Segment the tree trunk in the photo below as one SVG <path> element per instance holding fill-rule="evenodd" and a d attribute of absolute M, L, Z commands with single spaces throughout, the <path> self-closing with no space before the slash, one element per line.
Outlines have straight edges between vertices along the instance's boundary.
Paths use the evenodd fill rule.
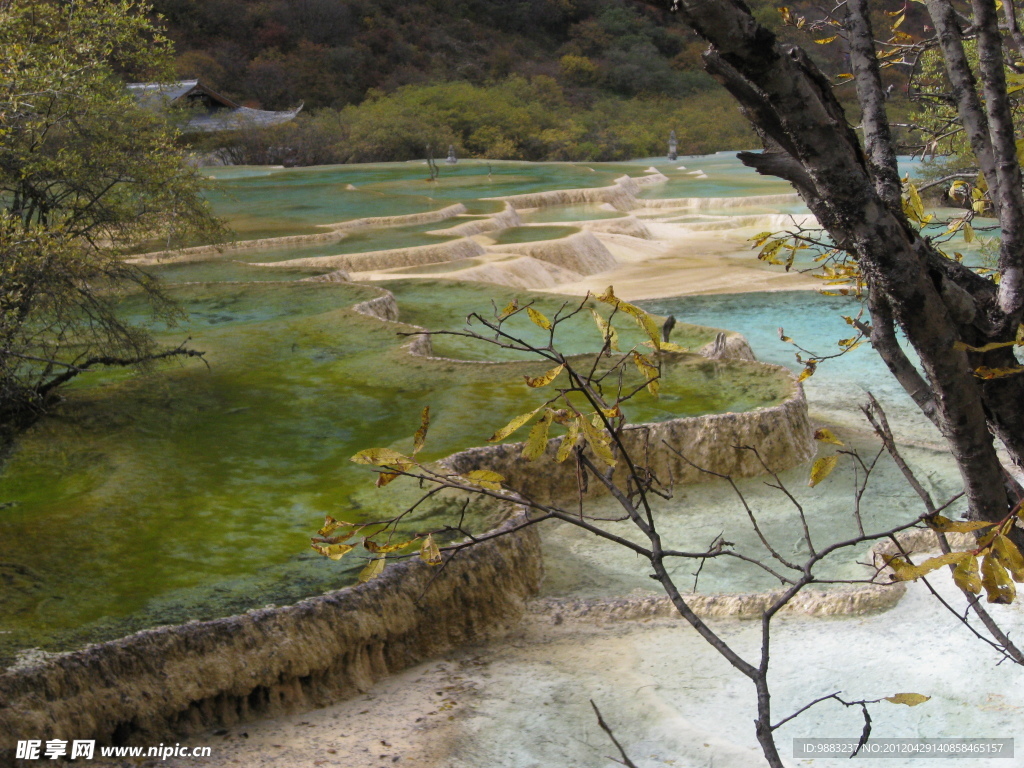
<path fill-rule="evenodd" d="M 891 369 L 903 372 L 899 379 L 942 432 L 959 467 L 972 514 L 986 520 L 1001 520 L 1008 511 L 1008 496 L 990 428 L 999 435 L 1016 463 L 1024 458 L 1024 422 L 1019 412 L 1024 393 L 1020 376 L 984 384 L 972 373 L 978 362 L 954 346 L 959 340 L 975 346 L 991 341 L 1010 341 L 1016 328 L 997 303 L 996 286 L 950 260 L 919 235 L 902 212 L 892 192 L 888 158 L 879 143 L 882 138 L 878 103 L 866 116 L 871 159 L 867 158 L 828 82 L 799 47 L 779 43 L 773 33 L 758 24 L 739 0 L 677 0 L 675 8 L 712 46 L 705 54 L 706 69 L 732 93 L 764 142 L 765 154 L 741 153 L 740 160 L 760 171 L 789 180 L 836 243 L 856 260 L 875 297 L 871 303 L 872 321 L 880 330 L 877 347 Z M 857 61 L 869 99 L 880 86 L 871 71 L 872 52 L 863 46 L 871 31 L 861 29 Z M 914 376 L 892 333 L 883 333 L 895 321 L 921 359 L 921 375 Z M 972 114 L 977 118 L 979 146 L 993 158 L 985 111 L 978 109 Z M 854 3 L 849 12 L 864 17 L 863 3 Z M 920 391 L 924 379 L 931 393 Z"/>

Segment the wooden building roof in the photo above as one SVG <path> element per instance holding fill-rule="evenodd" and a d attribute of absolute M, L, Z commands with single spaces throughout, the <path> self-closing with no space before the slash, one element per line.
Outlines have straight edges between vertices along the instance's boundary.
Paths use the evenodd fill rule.
<path fill-rule="evenodd" d="M 280 111 L 259 110 L 242 106 L 208 88 L 198 80 L 185 80 L 172 83 L 132 83 L 126 87 L 141 105 L 155 109 L 164 109 L 176 105 L 188 107 L 193 111 L 185 125 L 185 132 L 210 132 L 239 130 L 252 127 L 268 127 L 290 121 L 303 109 L 302 104 L 292 110 Z"/>

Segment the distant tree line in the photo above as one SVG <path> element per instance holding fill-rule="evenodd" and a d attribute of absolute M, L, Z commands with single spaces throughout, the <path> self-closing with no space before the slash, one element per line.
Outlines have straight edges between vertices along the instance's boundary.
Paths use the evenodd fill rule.
<path fill-rule="evenodd" d="M 277 164 L 295 166 L 354 162 L 399 161 L 425 157 L 430 146 L 436 155 L 452 144 L 460 157 L 546 161 L 609 161 L 665 154 L 669 130 L 676 130 L 682 154 L 696 154 L 725 149 L 744 149 L 755 145 L 755 139 L 724 92 L 701 92 L 685 98 L 601 96 L 587 110 L 574 107 L 556 80 L 542 74 L 529 79 L 516 74 L 491 86 L 462 82 L 402 87 L 389 94 L 375 90 L 361 105 L 351 105 L 338 110 L 326 108 L 270 130 L 257 129 L 203 138 L 196 148 L 219 153 L 225 161 L 235 164 Z"/>

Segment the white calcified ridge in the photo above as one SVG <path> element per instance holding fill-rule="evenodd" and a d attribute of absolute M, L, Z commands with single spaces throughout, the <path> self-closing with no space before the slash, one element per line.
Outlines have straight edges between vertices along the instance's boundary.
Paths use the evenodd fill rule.
<path fill-rule="evenodd" d="M 623 443 L 632 454 L 645 455 L 650 448 L 649 468 L 659 477 L 672 478 L 675 483 L 688 484 L 707 481 L 709 476 L 696 467 L 735 477 L 753 477 L 764 473 L 766 464 L 771 471 L 784 471 L 810 459 L 816 451 L 802 388 L 794 381 L 792 394 L 780 404 L 740 413 L 728 413 L 679 418 L 655 423 L 634 425 L 624 430 Z M 508 479 L 508 484 L 531 498 L 544 502 L 576 498 L 579 486 L 574 465 L 554 461 L 560 438 L 548 441 L 546 452 L 534 463 L 522 458 L 523 442 L 474 447 L 445 458 L 442 463 L 452 472 L 463 474 L 480 469 L 494 470 Z M 589 483 L 588 497 L 600 495 L 606 490 L 601 482 Z M 615 471 L 615 481 L 625 484 L 625 470 L 620 461 Z M 748 363 L 781 372 L 786 369 L 761 363 Z M 757 449 L 756 453 L 738 446 L 749 446 Z M 664 449 L 666 444 L 679 453 Z"/>
<path fill-rule="evenodd" d="M 303 600 L 291 606 L 262 609 L 227 618 L 152 629 L 70 653 L 52 655 L 0 674 L 0 735 L 0 766 L 15 766 L 12 736 L 97 740 L 102 744 L 147 743 L 252 719 L 321 706 L 365 692 L 378 679 L 463 644 L 500 635 L 518 623 L 528 598 L 537 592 L 541 576 L 540 542 L 535 528 L 530 527 L 480 543 L 437 570 L 416 558 L 391 565 L 374 581 Z M 513 517 L 502 527 L 513 528 L 521 518 Z"/>
<path fill-rule="evenodd" d="M 484 219 L 468 221 L 443 230 L 433 230 L 427 233 L 432 235 L 468 237 L 490 231 L 520 226 L 521 222 L 517 210 L 510 204 L 506 202 L 504 210 L 499 213 Z"/>
<path fill-rule="evenodd" d="M 480 282 L 527 290 L 553 288 L 563 284 L 581 280 L 584 276 L 558 265 L 529 256 L 516 256 L 510 257 L 499 254 L 492 261 L 458 271 L 449 275 L 461 281 Z"/>
<path fill-rule="evenodd" d="M 467 212 L 465 205 L 459 202 L 436 211 L 396 216 L 369 217 L 332 224 L 316 225 L 330 230 L 322 233 L 238 241 L 223 244 L 199 246 L 183 249 L 154 252 L 128 258 L 126 262 L 142 265 L 197 262 L 216 259 L 228 252 L 232 253 L 275 249 L 291 246 L 302 246 L 338 242 L 347 237 L 346 230 L 374 227 L 385 227 L 406 226 L 449 219 Z"/>
<path fill-rule="evenodd" d="M 605 246 L 590 231 L 583 231 L 555 240 L 536 241 L 525 243 L 493 245 L 486 248 L 489 253 L 505 253 L 530 256 L 582 275 L 592 275 L 614 268 L 618 263 Z"/>
<path fill-rule="evenodd" d="M 595 232 L 626 235 L 647 240 L 653 239 L 653 235 L 645 223 L 633 216 L 625 216 L 620 218 L 581 222 L 575 224 L 588 230 Z"/>
<path fill-rule="evenodd" d="M 710 210 L 726 208 L 771 206 L 798 203 L 800 199 L 798 194 L 794 193 L 783 194 L 739 197 L 713 198 L 708 197 L 682 198 L 642 199 L 636 200 L 636 206 L 640 208 L 667 208 L 697 210 Z"/>
<path fill-rule="evenodd" d="M 251 266 L 267 268 L 314 268 L 339 269 L 352 272 L 377 270 L 431 264 L 465 259 L 480 255 L 485 252 L 482 246 L 467 237 L 448 242 L 414 247 L 316 257 L 300 258 L 268 263 L 252 263 Z"/>

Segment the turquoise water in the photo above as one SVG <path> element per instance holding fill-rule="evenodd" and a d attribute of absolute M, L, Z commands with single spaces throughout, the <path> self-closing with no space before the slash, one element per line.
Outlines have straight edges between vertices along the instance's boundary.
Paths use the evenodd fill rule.
<path fill-rule="evenodd" d="M 435 416 L 425 456 L 432 459 L 482 442 L 498 423 L 506 423 L 536 397 L 521 381 L 545 369 L 515 353 L 495 352 L 458 336 L 436 337 L 435 354 L 466 360 L 497 360 L 502 366 L 410 358 L 400 347 L 402 328 L 353 313 L 350 307 L 379 293 L 356 285 L 294 282 L 316 270 L 265 270 L 242 263 L 442 242 L 426 232 L 459 223 L 458 219 L 431 224 L 356 231 L 340 243 L 228 254 L 208 262 L 152 267 L 190 314 L 181 327 L 153 326 L 162 344 L 177 345 L 188 337 L 206 360 L 164 364 L 151 371 L 84 375 L 67 393 L 66 402 L 21 439 L 0 479 L 0 662 L 9 661 L 18 648 L 66 649 L 158 624 L 226 615 L 269 603 L 284 603 L 350 582 L 359 561 L 328 562 L 308 550 L 308 538 L 324 515 L 377 518 L 399 510 L 413 492 L 398 482 L 381 492 L 372 489 L 372 477 L 347 461 L 355 451 L 374 445 L 407 449 L 422 407 L 429 404 Z M 210 175 L 222 179 L 212 196 L 215 209 L 244 239 L 317 232 L 315 225 L 371 216 L 419 213 L 462 201 L 473 214 L 499 211 L 502 205 L 483 197 L 608 184 L 625 173 L 639 175 L 653 163 L 671 179 L 645 194 L 703 196 L 776 194 L 787 189 L 721 156 L 681 159 L 675 167 L 658 160 L 600 165 L 501 163 L 462 162 L 431 184 L 421 163 L 303 169 L 209 168 Z M 650 310 L 700 324 L 745 332 L 761 358 L 793 366 L 792 349 L 778 343 L 772 318 L 787 317 L 787 332 L 806 346 L 834 344 L 847 328 L 835 315 L 854 311 L 844 302 L 803 293 L 708 297 L 648 303 Z M 786 388 L 778 381 L 754 380 L 746 367 L 697 362 L 673 366 L 658 402 L 642 394 L 627 411 L 635 422 L 750 408 L 778 401 Z M 550 316 L 579 300 L 475 284 L 407 280 L 386 283 L 399 299 L 402 321 L 435 329 L 458 329 L 471 311 L 489 312 L 518 295 Z M 871 386 L 885 379 L 867 349 L 823 369 L 807 386 Z M 561 206 L 532 220 L 553 226 L 512 230 L 511 237 L 568 234 L 557 222 L 609 215 L 587 206 Z M 601 339 L 587 312 L 566 328 L 565 350 L 577 355 L 594 351 Z M 694 349 L 714 339 L 714 330 L 678 326 L 672 340 Z M 417 530 L 445 511 L 451 501 L 440 501 L 408 524 Z M 524 319 L 516 329 L 530 343 L 542 344 L 544 333 Z M 641 341 L 638 330 L 622 322 L 623 344 Z M 676 166 L 697 164 L 710 178 L 697 179 Z M 125 312 L 141 318 L 141 304 L 128 297 Z"/>

